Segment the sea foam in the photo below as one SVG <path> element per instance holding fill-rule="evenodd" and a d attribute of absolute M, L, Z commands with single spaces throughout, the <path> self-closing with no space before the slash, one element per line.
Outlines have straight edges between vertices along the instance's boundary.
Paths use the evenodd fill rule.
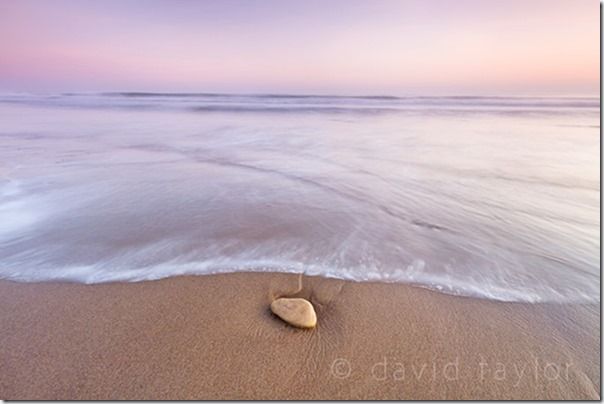
<path fill-rule="evenodd" d="M 453 294 L 507 301 L 544 302 L 595 302 L 599 300 L 599 103 L 593 98 L 422 97 L 357 97 L 131 93 L 44 96 L 14 95 L 0 97 L 0 162 L 0 278 L 23 282 L 62 281 L 90 283 L 151 280 L 180 275 L 251 271 L 275 271 L 308 274 L 357 281 L 401 282 Z"/>

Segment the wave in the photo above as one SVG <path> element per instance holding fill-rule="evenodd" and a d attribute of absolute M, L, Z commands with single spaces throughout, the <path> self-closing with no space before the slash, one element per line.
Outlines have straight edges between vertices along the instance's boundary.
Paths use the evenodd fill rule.
<path fill-rule="evenodd" d="M 485 96 L 412 96 L 402 97 L 386 95 L 363 95 L 349 96 L 327 95 L 267 94 L 175 93 L 141 92 L 112 92 L 110 93 L 68 93 L 49 95 L 11 94 L 0 96 L 0 103 L 11 103 L 44 106 L 54 106 L 90 108 L 147 109 L 184 110 L 198 112 L 268 112 L 279 113 L 296 112 L 327 113 L 350 112 L 367 114 L 424 111 L 429 110 L 459 113 L 504 113 L 527 114 L 581 111 L 599 112 L 599 98 L 589 97 L 507 97 Z"/>
<path fill-rule="evenodd" d="M 0 278 L 26 282 L 61 280 L 86 283 L 150 280 L 169 276 L 239 271 L 300 272 L 355 281 L 402 282 L 458 295 L 508 301 L 543 302 L 593 302 L 599 300 L 599 210 L 598 99 L 590 98 L 325 96 L 264 94 L 246 95 L 129 92 L 125 93 L 32 95 L 11 93 L 0 98 Z M 391 114 L 375 119 L 365 114 Z"/>
<path fill-rule="evenodd" d="M 91 265 L 68 266 L 39 271 L 36 275 L 17 269 L 3 269 L 0 278 L 17 282 L 69 282 L 89 284 L 120 282 L 136 282 L 157 280 L 175 276 L 219 274 L 241 272 L 272 272 L 302 274 L 359 282 L 404 283 L 452 295 L 508 302 L 543 303 L 598 303 L 597 288 L 570 287 L 563 291 L 544 285 L 524 285 L 512 283 L 508 284 L 487 277 L 474 281 L 440 273 L 425 272 L 426 262 L 420 259 L 414 260 L 408 265 L 386 271 L 372 267 L 331 267 L 310 263 L 273 259 L 240 259 L 223 256 L 202 261 L 180 262 L 169 262 L 148 266 L 118 266 L 114 261 L 102 262 Z M 135 253 L 146 256 L 156 250 L 157 246 L 151 245 Z M 597 283 L 597 277 L 592 280 Z"/>

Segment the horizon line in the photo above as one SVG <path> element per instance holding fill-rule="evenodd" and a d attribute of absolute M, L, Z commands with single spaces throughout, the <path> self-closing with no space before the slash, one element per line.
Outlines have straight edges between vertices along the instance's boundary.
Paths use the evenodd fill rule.
<path fill-rule="evenodd" d="M 240 96 L 244 97 L 291 98 L 351 98 L 385 100 L 390 99 L 427 98 L 495 98 L 520 98 L 570 98 L 600 98 L 601 94 L 549 94 L 545 95 L 529 94 L 497 95 L 479 95 L 474 93 L 441 95 L 431 94 L 410 94 L 404 95 L 382 94 L 349 94 L 319 93 L 315 94 L 302 92 L 298 93 L 294 92 L 212 92 L 196 91 L 187 92 L 179 91 L 76 91 L 58 92 L 4 91 L 0 91 L 0 95 L 50 95 L 73 96 L 83 95 L 126 96 L 136 97 L 153 96 Z"/>

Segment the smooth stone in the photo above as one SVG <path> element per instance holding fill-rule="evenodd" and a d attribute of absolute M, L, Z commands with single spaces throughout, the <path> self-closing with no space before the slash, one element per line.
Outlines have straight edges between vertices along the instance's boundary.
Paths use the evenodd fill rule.
<path fill-rule="evenodd" d="M 314 308 L 310 302 L 302 298 L 280 298 L 273 301 L 270 306 L 272 312 L 290 325 L 301 328 L 312 328 L 316 326 L 317 318 Z"/>

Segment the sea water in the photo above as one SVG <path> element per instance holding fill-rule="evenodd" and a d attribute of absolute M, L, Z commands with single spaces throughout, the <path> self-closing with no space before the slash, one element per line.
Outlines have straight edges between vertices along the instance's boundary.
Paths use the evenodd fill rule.
<path fill-rule="evenodd" d="M 0 278 L 22 282 L 67 281 L 88 283 L 147 280 L 185 274 L 202 274 L 239 271 L 283 271 L 361 281 L 403 282 L 449 293 L 508 301 L 589 302 L 599 301 L 600 204 L 599 147 L 599 99 L 584 97 L 546 98 L 516 97 L 355 97 L 263 95 L 110 93 L 45 95 L 7 94 L 0 96 Z"/>

